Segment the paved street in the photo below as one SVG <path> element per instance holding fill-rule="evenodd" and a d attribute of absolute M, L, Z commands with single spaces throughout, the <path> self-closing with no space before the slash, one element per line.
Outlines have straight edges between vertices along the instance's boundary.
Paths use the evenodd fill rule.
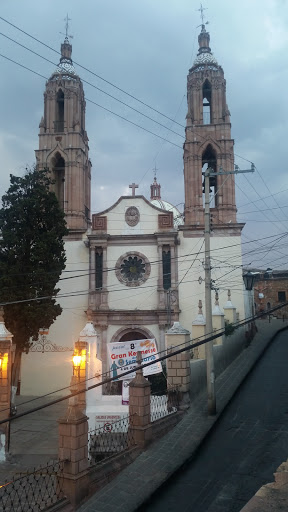
<path fill-rule="evenodd" d="M 274 481 L 273 472 L 288 456 L 288 384 L 287 373 L 288 351 L 288 333 L 284 331 L 278 335 L 248 378 L 239 390 L 235 397 L 200 448 L 192 461 L 187 464 L 185 468 L 179 471 L 177 477 L 172 477 L 152 501 L 141 508 L 141 512 L 193 511 L 198 512 L 239 512 L 244 505 L 264 483 Z"/>

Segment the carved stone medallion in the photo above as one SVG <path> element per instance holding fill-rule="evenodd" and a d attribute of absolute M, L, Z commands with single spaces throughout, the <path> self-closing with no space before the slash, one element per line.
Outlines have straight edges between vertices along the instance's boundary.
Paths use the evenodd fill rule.
<path fill-rule="evenodd" d="M 128 208 L 127 209 L 125 213 L 125 219 L 126 223 L 130 226 L 136 226 L 138 223 L 140 219 L 140 213 L 137 207 L 133 206 L 132 206 Z"/>

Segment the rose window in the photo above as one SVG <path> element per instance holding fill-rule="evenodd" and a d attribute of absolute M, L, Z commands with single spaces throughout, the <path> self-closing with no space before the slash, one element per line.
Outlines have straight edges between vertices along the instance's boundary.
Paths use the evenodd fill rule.
<path fill-rule="evenodd" d="M 138 286 L 146 281 L 150 274 L 150 264 L 147 258 L 142 254 L 133 252 L 135 253 L 128 253 L 120 258 L 118 260 L 116 266 L 116 275 L 119 281 L 128 286 Z"/>

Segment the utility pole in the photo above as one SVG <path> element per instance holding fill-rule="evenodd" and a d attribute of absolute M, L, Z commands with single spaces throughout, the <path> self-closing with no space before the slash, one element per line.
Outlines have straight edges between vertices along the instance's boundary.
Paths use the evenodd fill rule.
<path fill-rule="evenodd" d="M 204 233 L 205 239 L 205 306 L 206 319 L 205 332 L 206 337 L 211 336 L 213 330 L 212 323 L 212 312 L 211 289 L 211 269 L 210 238 L 210 198 L 209 194 L 210 186 L 210 173 L 214 170 L 207 168 L 205 172 L 204 185 L 205 183 L 205 202 L 204 225 L 205 229 Z M 215 374 L 214 366 L 213 340 L 205 344 L 206 367 L 207 379 L 208 409 L 208 415 L 214 415 L 216 414 Z"/>
<path fill-rule="evenodd" d="M 205 193 L 204 229 L 205 249 L 205 263 L 204 267 L 205 271 L 205 311 L 206 319 L 205 334 L 206 338 L 212 335 L 213 331 L 212 321 L 211 280 L 211 262 L 210 239 L 210 198 L 209 194 L 210 186 L 210 177 L 216 177 L 220 175 L 226 175 L 250 172 L 254 172 L 255 168 L 254 164 L 252 162 L 250 170 L 240 170 L 238 166 L 235 166 L 235 170 L 226 172 L 220 167 L 219 171 L 215 173 L 214 169 L 208 167 L 205 171 L 204 175 Z M 215 379 L 213 344 L 213 339 L 205 344 L 206 367 L 207 381 L 208 409 L 208 415 L 215 415 L 217 411 L 216 406 Z"/>

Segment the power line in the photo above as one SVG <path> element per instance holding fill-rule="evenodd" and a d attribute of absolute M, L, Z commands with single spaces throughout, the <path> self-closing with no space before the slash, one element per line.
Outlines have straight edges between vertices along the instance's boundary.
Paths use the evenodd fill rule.
<path fill-rule="evenodd" d="M 19 418 L 33 413 L 56 404 L 66 400 L 76 395 L 78 395 L 104 385 L 110 382 L 112 382 L 119 379 L 116 377 L 111 377 L 98 383 L 90 386 L 89 387 L 57 399 L 29 410 L 0 421 L 0 425 L 6 423 L 13 421 Z M 163 361 L 171 357 L 195 348 L 214 340 L 221 336 L 225 335 L 225 330 L 221 330 L 221 331 L 201 341 L 187 345 L 182 348 L 164 355 L 155 360 L 139 365 L 135 368 L 122 373 L 122 377 L 130 374 L 140 369 L 143 369 L 159 361 Z M 252 321 L 267 315 L 267 311 L 254 315 L 249 318 L 242 321 L 231 325 L 237 327 L 243 326 Z M 288 305 L 288 301 L 269 310 L 270 314 L 275 311 L 280 309 Z M 191 338 L 189 341 L 193 341 Z"/>

